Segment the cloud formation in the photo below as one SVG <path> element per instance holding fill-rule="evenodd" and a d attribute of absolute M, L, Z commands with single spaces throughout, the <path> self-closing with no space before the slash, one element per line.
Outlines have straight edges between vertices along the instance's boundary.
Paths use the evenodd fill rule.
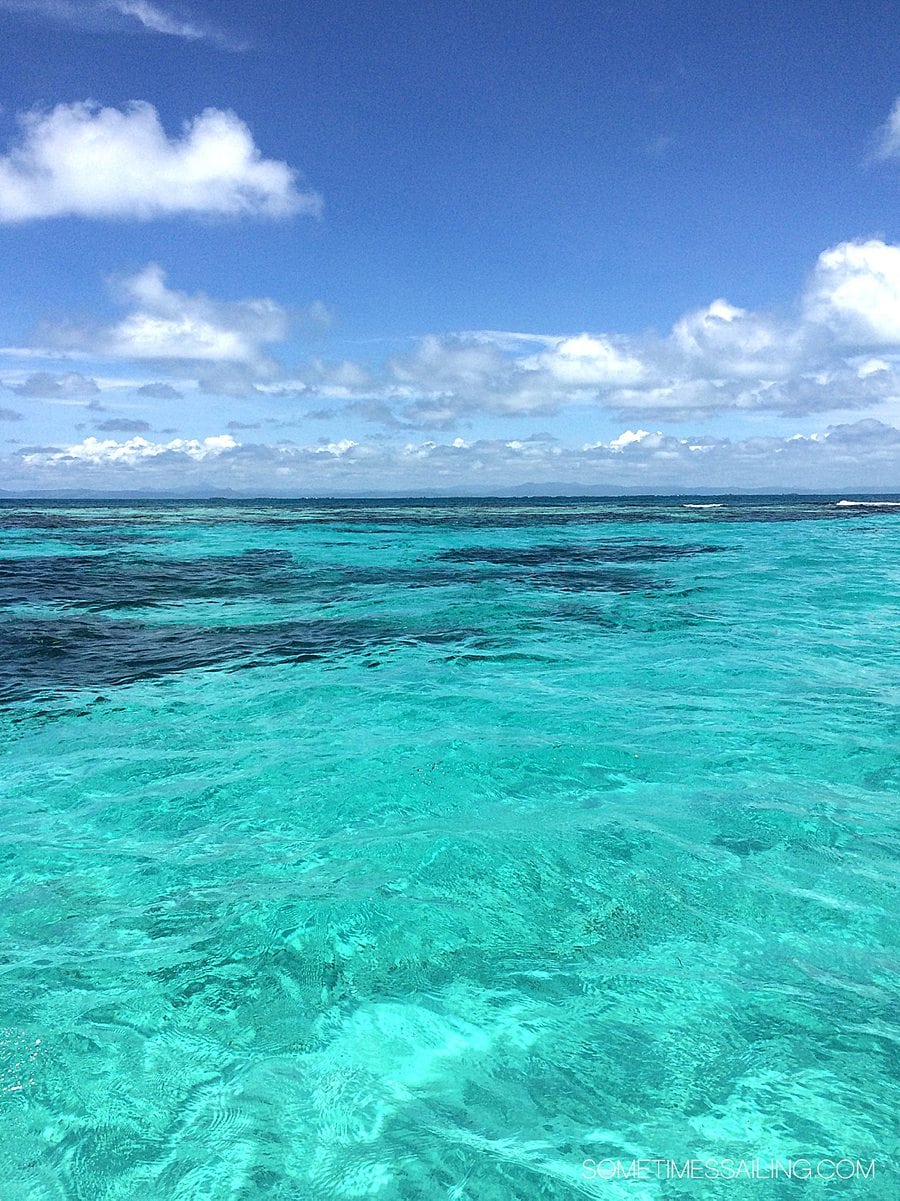
<path fill-rule="evenodd" d="M 154 363 L 197 395 L 282 405 L 302 399 L 304 414 L 319 419 L 352 416 L 391 432 L 467 428 L 484 417 L 533 418 L 579 410 L 582 416 L 601 410 L 631 422 L 710 420 L 725 414 L 773 414 L 793 419 L 809 415 L 863 413 L 883 417 L 900 395 L 900 247 L 873 240 L 837 244 L 821 254 L 793 306 L 783 313 L 746 310 L 721 297 L 678 318 L 668 332 L 631 334 L 606 331 L 562 335 L 514 333 L 494 330 L 425 335 L 410 350 L 378 363 L 310 358 L 287 374 L 272 356 L 296 323 L 281 304 L 269 298 L 224 301 L 169 288 L 163 269 L 153 263 L 118 284 L 119 297 L 129 309 L 119 321 L 93 328 L 70 326 L 44 329 L 42 336 L 60 355 Z M 143 396 L 174 400 L 172 384 L 142 383 Z"/>
<path fill-rule="evenodd" d="M 900 157 L 900 97 L 895 102 L 886 120 L 878 132 L 874 158 L 883 160 Z"/>
<path fill-rule="evenodd" d="M 87 101 L 19 115 L 22 140 L 0 159 L 0 221 L 8 223 L 73 215 L 90 218 L 130 218 L 144 220 L 177 214 L 221 216 L 250 215 L 279 218 L 301 213 L 317 215 L 323 203 L 318 193 L 298 191 L 296 174 L 286 163 L 262 157 L 247 126 L 232 112 L 209 108 L 185 124 L 180 137 L 168 137 L 154 107 L 145 101 L 134 101 L 126 109 L 104 108 Z"/>
<path fill-rule="evenodd" d="M 151 428 L 150 424 L 144 420 L 124 418 L 108 418 L 96 425 L 100 432 L 114 432 L 140 434 L 148 432 Z"/>
<path fill-rule="evenodd" d="M 150 0 L 109 0 L 109 6 L 115 11 L 135 20 L 145 29 L 151 32 L 182 38 L 191 41 L 210 39 L 219 41 L 220 37 L 209 27 L 192 19 L 187 19 L 174 15 Z"/>
<path fill-rule="evenodd" d="M 551 414 L 569 406 L 600 407 L 627 417 L 632 414 L 683 419 L 732 412 L 771 412 L 790 417 L 875 406 L 900 395 L 896 360 L 900 352 L 900 247 L 872 240 L 842 243 L 822 253 L 790 317 L 745 310 L 721 298 L 678 319 L 668 334 L 581 333 L 575 336 L 523 335 L 492 331 L 422 338 L 413 353 L 391 358 L 378 378 L 354 364 L 311 363 L 301 381 L 311 394 L 368 406 L 373 419 L 385 425 L 449 428 L 476 412 L 502 415 Z"/>
<path fill-rule="evenodd" d="M 175 439 L 167 443 L 153 443 L 142 437 L 134 437 L 124 442 L 87 437 L 80 443 L 57 449 L 23 452 L 22 461 L 30 465 L 78 464 L 95 466 L 114 465 L 132 466 L 144 459 L 153 459 L 165 456 L 177 459 L 181 457 L 196 461 L 219 455 L 236 447 L 238 443 L 229 435 L 225 434 L 198 439 Z"/>
<path fill-rule="evenodd" d="M 753 489 L 859 492 L 861 484 L 874 491 L 896 491 L 900 477 L 900 429 L 871 419 L 808 434 L 733 440 L 705 435 L 678 437 L 660 431 L 628 430 L 611 439 L 569 448 L 547 433 L 512 439 L 466 439 L 410 441 L 396 447 L 344 438 L 308 445 L 241 444 L 228 434 L 156 443 L 139 436 L 121 442 L 90 437 L 76 444 L 58 448 L 25 449 L 5 463 L 6 478 L 16 487 L 75 487 L 164 489 L 197 486 L 263 495 L 305 495 L 363 491 L 404 493 L 454 491 L 485 492 L 519 486 L 535 493 L 583 486 L 602 491 L 630 490 L 648 493 L 749 490 Z"/>
<path fill-rule="evenodd" d="M 205 41 L 227 50 L 242 50 L 247 45 L 206 21 L 187 14 L 182 5 L 176 12 L 152 0 L 0 0 L 0 10 L 77 29 L 100 32 L 131 32 L 137 27 L 146 32 L 171 36 L 192 42 Z"/>
<path fill-rule="evenodd" d="M 848 352 L 900 348 L 900 247 L 875 240 L 843 243 L 821 254 L 804 298 L 804 313 L 806 321 L 827 331 L 838 347 Z"/>
<path fill-rule="evenodd" d="M 168 288 L 164 271 L 157 264 L 151 264 L 118 283 L 118 293 L 131 310 L 118 322 L 93 329 L 71 326 L 51 328 L 43 331 L 61 350 L 72 350 L 115 359 L 221 365 L 235 364 L 264 373 L 268 363 L 265 347 L 282 341 L 288 333 L 288 314 L 279 304 L 266 298 L 231 301 L 214 300 L 201 293 L 191 294 Z M 140 388 L 145 396 L 173 400 L 179 394 L 166 383 L 151 383 Z"/>
<path fill-rule="evenodd" d="M 57 374 L 44 372 L 30 374 L 21 384 L 7 384 L 8 389 L 22 397 L 30 398 L 64 400 L 84 400 L 99 395 L 100 389 L 95 380 L 76 372 Z"/>
<path fill-rule="evenodd" d="M 165 400 L 177 400 L 182 398 L 182 394 L 170 384 L 161 381 L 148 383 L 140 386 L 136 390 L 139 395 L 152 399 Z"/>

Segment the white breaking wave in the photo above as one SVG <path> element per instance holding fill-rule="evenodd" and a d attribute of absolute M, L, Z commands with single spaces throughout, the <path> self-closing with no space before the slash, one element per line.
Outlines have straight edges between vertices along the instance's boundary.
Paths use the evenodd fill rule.
<path fill-rule="evenodd" d="M 837 507 L 900 507 L 900 501 L 878 500 L 880 501 L 854 500 L 843 499 L 835 503 Z"/>

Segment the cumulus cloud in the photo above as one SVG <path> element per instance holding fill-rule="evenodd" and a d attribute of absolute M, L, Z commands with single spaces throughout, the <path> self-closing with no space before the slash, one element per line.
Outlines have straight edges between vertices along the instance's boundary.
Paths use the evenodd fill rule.
<path fill-rule="evenodd" d="M 153 218 L 177 214 L 284 217 L 299 213 L 316 214 L 322 209 L 319 194 L 298 190 L 295 173 L 286 163 L 262 157 L 247 126 L 232 112 L 209 108 L 184 125 L 180 136 L 168 137 L 154 106 L 137 100 L 123 110 L 107 108 L 85 101 L 19 115 L 22 140 L 0 159 L 0 220 L 8 223 L 70 215 L 94 218 Z"/>
<path fill-rule="evenodd" d="M 99 423 L 96 428 L 103 432 L 121 432 L 139 434 L 148 432 L 151 427 L 149 423 L 143 420 L 126 418 L 110 418 Z"/>
<path fill-rule="evenodd" d="M 14 422 L 23 420 L 23 415 L 17 411 L 6 408 L 0 407 L 0 421 Z"/>
<path fill-rule="evenodd" d="M 370 371 L 361 365 L 348 359 L 333 363 L 326 363 L 319 359 L 313 359 L 306 369 L 305 381 L 308 386 L 314 386 L 319 395 L 339 396 L 352 396 L 370 387 L 374 381 Z"/>
<path fill-rule="evenodd" d="M 809 414 L 865 412 L 880 416 L 900 397 L 900 247 L 873 240 L 840 243 L 821 254 L 795 304 L 784 313 L 754 312 L 721 297 L 678 318 L 668 332 L 629 334 L 605 331 L 560 335 L 483 331 L 425 335 L 408 351 L 379 364 L 311 358 L 288 377 L 272 356 L 272 348 L 286 339 L 293 323 L 284 307 L 267 298 L 228 302 L 171 289 L 161 268 L 152 263 L 120 284 L 119 293 L 129 310 L 121 320 L 99 328 L 57 327 L 43 333 L 60 351 L 110 359 L 153 361 L 197 385 L 197 395 L 285 404 L 302 398 L 305 412 L 318 418 L 347 414 L 394 431 L 466 428 L 483 417 L 515 418 L 602 409 L 632 423 L 770 413 L 794 419 Z M 148 384 L 144 395 L 172 400 L 164 384 Z"/>
<path fill-rule="evenodd" d="M 646 366 L 623 345 L 616 346 L 610 336 L 581 335 L 561 340 L 549 350 L 522 361 L 522 365 L 526 370 L 545 371 L 563 386 L 584 387 L 614 387 L 639 383 L 646 375 Z"/>
<path fill-rule="evenodd" d="M 676 323 L 672 332 L 672 348 L 684 358 L 685 366 L 694 373 L 707 377 L 749 380 L 761 378 L 782 379 L 794 373 L 802 364 L 806 348 L 803 330 L 786 322 L 779 322 L 764 314 L 755 314 L 734 306 L 719 298 L 705 308 L 687 314 Z"/>
<path fill-rule="evenodd" d="M 900 348 L 900 248 L 875 239 L 864 242 L 845 242 L 820 255 L 804 299 L 806 320 L 821 325 L 831 333 L 840 346 L 849 349 Z"/>
<path fill-rule="evenodd" d="M 21 397 L 44 399 L 69 400 L 79 400 L 91 398 L 99 394 L 101 390 L 95 380 L 76 372 L 57 374 L 44 372 L 30 374 L 22 383 L 5 385 L 12 391 Z"/>
<path fill-rule="evenodd" d="M 247 370 L 265 371 L 268 362 L 265 347 L 284 339 L 288 330 L 288 316 L 284 309 L 272 300 L 264 298 L 235 301 L 215 301 L 202 293 L 192 294 L 168 288 L 163 269 L 153 263 L 119 283 L 119 295 L 132 309 L 118 322 L 92 330 L 69 326 L 45 330 L 46 336 L 64 350 L 77 350 L 116 359 L 210 363 L 218 366 L 237 365 Z M 148 384 L 144 394 L 171 400 L 174 390 L 165 384 Z"/>
<path fill-rule="evenodd" d="M 339 458 L 358 447 L 360 444 L 353 440 L 347 438 L 336 441 L 323 443 L 307 449 L 312 453 L 317 455 L 324 454 Z"/>
<path fill-rule="evenodd" d="M 503 357 L 502 348 L 485 340 L 468 340 L 463 338 L 429 335 L 421 339 L 414 353 L 408 356 L 398 356 L 389 361 L 387 370 L 397 396 L 437 400 L 448 396 L 465 405 L 467 401 L 479 407 L 492 395 L 502 398 L 510 389 L 510 383 L 516 364 Z"/>
<path fill-rule="evenodd" d="M 142 460 L 167 456 L 198 461 L 217 456 L 238 446 L 233 438 L 227 434 L 207 437 L 203 439 L 175 439 L 167 443 L 153 443 L 142 437 L 135 437 L 123 442 L 112 440 L 99 440 L 94 437 L 85 438 L 82 442 L 55 450 L 43 449 L 23 454 L 23 461 L 30 465 L 77 464 L 97 466 L 124 464 L 131 467 Z"/>
<path fill-rule="evenodd" d="M 152 399 L 169 400 L 175 400 L 182 399 L 182 395 L 176 388 L 169 384 L 164 382 L 152 382 L 140 386 L 136 390 L 138 394 Z"/>
<path fill-rule="evenodd" d="M 633 431 L 628 429 L 608 443 L 609 449 L 616 451 L 625 449 L 627 446 L 641 442 L 651 436 L 650 432 L 642 429 Z M 602 447 L 604 443 L 597 443 L 590 447 L 584 449 L 594 449 L 599 446 Z"/>
<path fill-rule="evenodd" d="M 232 37 L 217 27 L 190 14 L 181 6 L 177 12 L 152 0 L 0 0 L 0 10 L 84 30 L 102 32 L 130 31 L 138 28 L 147 32 L 177 37 L 189 41 L 208 41 L 224 49 L 235 50 L 246 49 L 246 43 Z"/>
<path fill-rule="evenodd" d="M 344 384 L 340 389 L 331 384 L 328 370 L 320 365 L 317 379 L 307 373 L 305 384 L 314 395 L 343 398 L 384 425 L 448 428 L 475 413 L 510 415 L 554 413 L 568 406 L 601 407 L 617 413 L 685 417 L 733 412 L 771 412 L 789 416 L 868 408 L 900 396 L 900 386 L 895 361 L 900 353 L 900 247 L 872 241 L 843 243 L 822 253 L 791 317 L 745 310 L 721 298 L 678 319 L 668 334 L 583 333 L 573 336 L 525 335 L 492 331 L 423 338 L 412 353 L 391 358 L 380 377 L 354 380 L 351 364 L 342 364 Z"/>

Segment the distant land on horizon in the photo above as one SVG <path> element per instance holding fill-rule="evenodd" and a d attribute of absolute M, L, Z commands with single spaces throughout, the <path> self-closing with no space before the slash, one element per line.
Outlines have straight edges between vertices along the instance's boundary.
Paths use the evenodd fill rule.
<path fill-rule="evenodd" d="M 415 491 L 385 490 L 271 494 L 205 489 L 152 492 L 134 491 L 70 490 L 17 492 L 0 489 L 0 502 L 27 501 L 97 500 L 112 501 L 224 501 L 228 502 L 354 500 L 445 500 L 586 499 L 623 499 L 718 498 L 724 500 L 767 497 L 835 500 L 846 498 L 890 501 L 900 499 L 900 492 L 837 490 L 785 490 L 759 489 L 727 492 L 711 489 L 697 489 L 689 491 L 650 492 L 633 489 L 616 489 L 570 483 L 538 485 L 527 484 L 486 492 L 458 489 L 439 489 Z"/>

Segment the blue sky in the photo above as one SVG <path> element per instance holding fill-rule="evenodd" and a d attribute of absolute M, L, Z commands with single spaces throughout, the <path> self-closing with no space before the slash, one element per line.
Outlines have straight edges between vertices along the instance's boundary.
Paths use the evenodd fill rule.
<path fill-rule="evenodd" d="M 258 494 L 510 486 L 548 481 L 631 488 L 900 488 L 900 227 L 900 55 L 895 4 L 658 2 L 423 4 L 170 4 L 163 0 L 0 0 L 4 63 L 0 102 L 0 489 L 233 490 Z"/>

